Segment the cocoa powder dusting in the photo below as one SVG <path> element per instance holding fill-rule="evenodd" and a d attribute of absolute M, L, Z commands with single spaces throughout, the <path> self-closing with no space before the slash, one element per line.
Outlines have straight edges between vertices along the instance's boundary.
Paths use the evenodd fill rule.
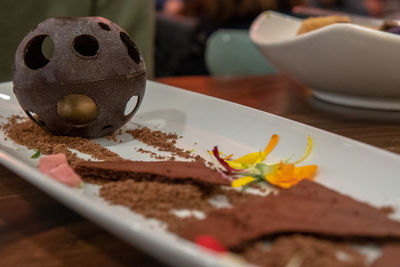
<path fill-rule="evenodd" d="M 165 133 L 159 130 L 152 130 L 146 126 L 142 128 L 138 128 L 133 130 L 127 130 L 126 132 L 132 135 L 136 139 L 148 145 L 156 148 L 160 151 L 171 152 L 173 156 L 177 156 L 181 157 L 185 159 L 190 159 L 199 160 L 205 162 L 204 159 L 197 155 L 193 155 L 190 151 L 179 148 L 176 145 L 176 141 L 182 136 L 179 136 L 175 133 Z M 175 157 L 171 157 L 170 160 L 176 159 Z"/>
<path fill-rule="evenodd" d="M 120 156 L 106 148 L 105 148 L 89 139 L 79 137 L 63 136 L 55 136 L 44 130 L 29 119 L 26 119 L 19 116 L 13 116 L 9 118 L 8 123 L 3 125 L 3 129 L 8 137 L 16 143 L 23 145 L 30 149 L 38 149 L 40 153 L 46 155 L 60 153 L 64 153 L 66 156 L 69 163 L 73 166 L 78 162 L 84 160 L 77 156 L 77 154 L 70 151 L 69 148 L 74 149 L 82 153 L 91 155 L 93 157 L 100 160 L 121 160 Z"/>
<path fill-rule="evenodd" d="M 250 203 L 258 199 L 262 198 L 262 196 L 253 194 L 244 193 L 233 190 L 225 190 L 220 188 L 216 188 L 218 189 L 215 189 L 215 194 L 218 194 L 223 195 L 227 197 L 232 207 L 239 205 L 243 203 Z"/>
<path fill-rule="evenodd" d="M 111 182 L 104 185 L 100 188 L 100 196 L 112 204 L 122 205 L 127 207 L 134 211 L 139 213 L 148 218 L 155 218 L 167 223 L 168 227 L 172 232 L 179 224 L 183 223 L 182 219 L 169 212 L 173 209 L 193 209 L 208 212 L 214 208 L 207 200 L 210 196 L 210 192 L 202 190 L 201 188 L 190 184 L 164 184 L 156 182 L 138 182 L 131 180 L 124 180 L 126 181 Z"/>
<path fill-rule="evenodd" d="M 100 196 L 108 200 L 112 203 L 126 206 L 134 210 L 139 212 L 148 217 L 152 217 L 154 215 L 158 218 L 159 213 L 165 211 L 169 212 L 170 209 L 197 209 L 205 211 L 213 207 L 206 201 L 210 196 L 210 192 L 194 185 L 190 184 L 169 184 L 154 182 L 137 182 L 133 180 L 121 181 L 108 183 L 102 186 L 100 190 Z"/>
<path fill-rule="evenodd" d="M 149 154 L 151 158 L 157 159 L 160 160 L 164 160 L 169 159 L 169 158 L 158 154 L 152 151 L 147 150 L 140 148 L 136 150 L 139 152 L 145 154 Z"/>
<path fill-rule="evenodd" d="M 395 212 L 394 208 L 391 206 L 384 206 L 380 208 L 380 210 L 388 215 L 389 215 Z"/>
<path fill-rule="evenodd" d="M 233 206 L 246 201 L 252 201 L 261 197 L 256 195 L 246 194 L 231 190 L 224 190 L 219 187 L 203 187 L 192 184 L 164 184 L 156 182 L 138 182 L 131 180 L 123 180 L 125 181 L 110 182 L 103 185 L 100 189 L 100 196 L 112 204 L 122 205 L 149 218 L 155 218 L 167 223 L 169 230 L 174 232 L 182 226 L 186 220 L 173 215 L 170 211 L 173 209 L 185 209 L 202 211 L 206 214 L 212 210 L 217 209 L 209 201 L 210 198 L 217 195 L 225 195 Z"/>
<path fill-rule="evenodd" d="M 365 256 L 359 253 L 348 244 L 339 242 L 335 242 L 319 239 L 313 237 L 298 235 L 291 236 L 284 236 L 279 238 L 267 249 L 263 243 L 257 242 L 246 248 L 241 254 L 248 262 L 261 266 L 288 267 L 286 266 L 307 267 L 361 267 L 366 266 L 365 261 Z"/>
<path fill-rule="evenodd" d="M 112 134 L 104 137 L 106 138 L 106 139 L 114 142 L 118 142 L 119 140 L 118 141 L 118 136 L 122 135 L 122 129 L 119 129 L 119 130 Z"/>

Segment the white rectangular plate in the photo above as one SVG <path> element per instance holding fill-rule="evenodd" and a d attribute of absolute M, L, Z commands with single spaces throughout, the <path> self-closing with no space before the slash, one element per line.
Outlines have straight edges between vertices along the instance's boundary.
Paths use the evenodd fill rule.
<path fill-rule="evenodd" d="M 392 205 L 396 209 L 395 218 L 399 215 L 398 208 L 400 201 L 400 159 L 399 155 L 264 112 L 236 104 L 153 82 L 148 81 L 145 98 L 138 112 L 125 127 L 133 129 L 139 125 L 159 129 L 165 132 L 174 132 L 184 137 L 178 141 L 178 146 L 189 150 L 194 148 L 197 154 L 207 157 L 207 151 L 217 144 L 224 153 L 239 155 L 250 152 L 258 151 L 264 147 L 273 133 L 279 134 L 280 141 L 272 154 L 273 157 L 285 159 L 291 156 L 298 157 L 302 155 L 307 145 L 307 135 L 311 136 L 314 142 L 312 154 L 305 162 L 319 165 L 319 172 L 315 180 L 327 186 L 377 206 Z M 84 216 L 152 255 L 172 265 L 187 266 L 234 266 L 238 264 L 228 257 L 217 256 L 171 234 L 162 229 L 162 225 L 152 220 L 147 220 L 123 207 L 109 205 L 97 196 L 95 187 L 87 186 L 83 189 L 72 189 L 56 182 L 36 170 L 37 161 L 29 158 L 34 152 L 1 137 L 0 146 L 0 163 L 9 168 L 34 185 Z M 135 147 L 146 147 L 141 142 L 127 138 L 121 143 L 115 143 L 101 137 L 95 141 L 126 158 L 136 160 L 151 160 L 147 155 L 136 152 Z M 0 83 L 0 112 L 2 123 L 11 115 L 23 113 L 12 92 L 12 83 Z"/>

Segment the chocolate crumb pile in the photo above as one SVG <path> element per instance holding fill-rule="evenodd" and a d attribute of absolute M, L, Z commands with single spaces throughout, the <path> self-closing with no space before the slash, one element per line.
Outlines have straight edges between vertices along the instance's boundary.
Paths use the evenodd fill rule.
<path fill-rule="evenodd" d="M 149 156 L 155 159 L 162 160 L 170 159 L 170 157 L 163 156 L 156 153 L 152 151 L 140 148 L 137 151 L 141 153 L 147 154 L 151 155 Z"/>
<path fill-rule="evenodd" d="M 122 135 L 122 129 L 120 129 L 114 133 L 110 135 L 105 136 L 106 139 L 114 142 L 123 142 L 120 140 L 118 140 L 118 136 Z"/>
<path fill-rule="evenodd" d="M 75 166 L 78 162 L 84 159 L 79 158 L 76 153 L 71 152 L 68 148 L 77 150 L 82 153 L 88 154 L 97 159 L 102 160 L 121 160 L 120 156 L 106 148 L 105 148 L 89 139 L 79 137 L 63 136 L 55 136 L 43 129 L 30 120 L 19 116 L 13 116 L 9 118 L 8 123 L 4 124 L 2 127 L 8 137 L 18 144 L 23 145 L 30 149 L 38 149 L 40 153 L 46 155 L 59 153 L 63 153 L 65 154 L 70 165 Z"/>
<path fill-rule="evenodd" d="M 132 180 L 123 180 L 125 181 L 110 182 L 103 185 L 100 189 L 100 196 L 111 204 L 122 205 L 127 207 L 134 211 L 139 213 L 148 218 L 155 218 L 167 223 L 169 230 L 175 232 L 186 220 L 176 216 L 171 213 L 172 209 L 180 209 L 197 210 L 206 213 L 216 209 L 208 200 L 214 196 L 219 195 L 225 195 L 229 201 L 233 205 L 247 201 L 251 201 L 260 198 L 260 196 L 248 194 L 244 194 L 233 190 L 224 190 L 219 187 L 203 187 L 192 184 L 169 184 L 154 182 L 139 182 Z"/>
<path fill-rule="evenodd" d="M 133 130 L 127 130 L 126 132 L 131 135 L 136 139 L 148 145 L 158 149 L 160 151 L 171 152 L 173 156 L 168 159 L 175 160 L 175 156 L 181 157 L 185 159 L 189 159 L 200 160 L 204 162 L 205 160 L 198 155 L 193 155 L 190 151 L 179 148 L 175 145 L 179 137 L 176 133 L 165 133 L 159 130 L 152 130 L 146 126 L 142 128 L 138 128 Z M 146 153 L 150 152 L 150 155 L 153 155 L 151 151 L 143 150 L 138 149 L 139 152 Z"/>
<path fill-rule="evenodd" d="M 269 266 L 284 267 L 288 266 L 305 267 L 361 267 L 366 266 L 365 261 L 365 256 L 359 253 L 348 244 L 341 242 L 334 242 L 315 238 L 307 236 L 296 235 L 292 236 L 284 236 L 279 238 L 267 249 L 263 243 L 259 242 L 253 244 L 240 254 L 249 262 L 261 266 Z"/>
<path fill-rule="evenodd" d="M 206 200 L 210 197 L 209 192 L 203 191 L 197 186 L 189 184 L 164 184 L 156 182 L 138 182 L 131 180 L 124 180 L 126 181 L 113 182 L 103 185 L 100 190 L 100 196 L 111 203 L 125 206 L 136 212 L 141 214 L 146 217 L 158 219 L 167 223 L 170 229 L 174 227 L 182 219 L 169 212 L 173 209 L 193 209 L 207 212 L 214 207 Z"/>

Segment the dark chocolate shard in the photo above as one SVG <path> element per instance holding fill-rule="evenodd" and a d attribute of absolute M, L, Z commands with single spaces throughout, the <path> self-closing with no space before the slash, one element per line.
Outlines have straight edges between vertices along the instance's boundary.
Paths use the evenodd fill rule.
<path fill-rule="evenodd" d="M 249 203 L 238 205 L 231 209 L 219 209 L 208 214 L 206 219 L 199 221 L 194 219 L 178 231 L 182 237 L 192 240 L 201 235 L 212 235 L 224 245 L 229 248 L 234 248 L 254 240 L 269 236 L 290 233 L 304 233 L 339 238 L 366 238 L 374 240 L 393 239 L 400 239 L 400 222 L 390 220 L 385 213 L 379 209 L 353 199 L 313 182 L 304 180 L 296 186 L 287 190 L 283 190 L 277 195 L 272 195 Z"/>
<path fill-rule="evenodd" d="M 154 181 L 171 183 L 175 182 L 180 183 L 191 183 L 191 182 L 203 184 L 230 185 L 230 181 L 225 178 L 217 171 L 209 168 L 202 162 L 164 161 L 147 162 L 143 161 L 126 161 L 108 161 L 98 162 L 90 161 L 78 163 L 74 170 L 84 179 L 113 181 L 131 179 L 138 181 Z"/>
<path fill-rule="evenodd" d="M 373 267 L 396 267 L 400 266 L 400 243 L 392 243 L 384 246 L 382 250 L 382 255 L 370 266 Z"/>

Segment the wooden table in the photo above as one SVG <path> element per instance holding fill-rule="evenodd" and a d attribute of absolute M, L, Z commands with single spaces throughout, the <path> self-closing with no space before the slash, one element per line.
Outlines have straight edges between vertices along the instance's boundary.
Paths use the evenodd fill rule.
<path fill-rule="evenodd" d="M 41 192 L 4 167 L 0 167 L 0 266 L 126 266 L 165 266 L 157 261 L 109 234 L 100 228 Z M 157 81 L 235 102 L 272 113 L 345 136 L 398 153 L 400 153 L 400 112 L 380 112 L 340 107 L 322 102 L 313 98 L 308 89 L 283 75 L 259 76 L 237 78 L 183 77 L 161 79 Z"/>

